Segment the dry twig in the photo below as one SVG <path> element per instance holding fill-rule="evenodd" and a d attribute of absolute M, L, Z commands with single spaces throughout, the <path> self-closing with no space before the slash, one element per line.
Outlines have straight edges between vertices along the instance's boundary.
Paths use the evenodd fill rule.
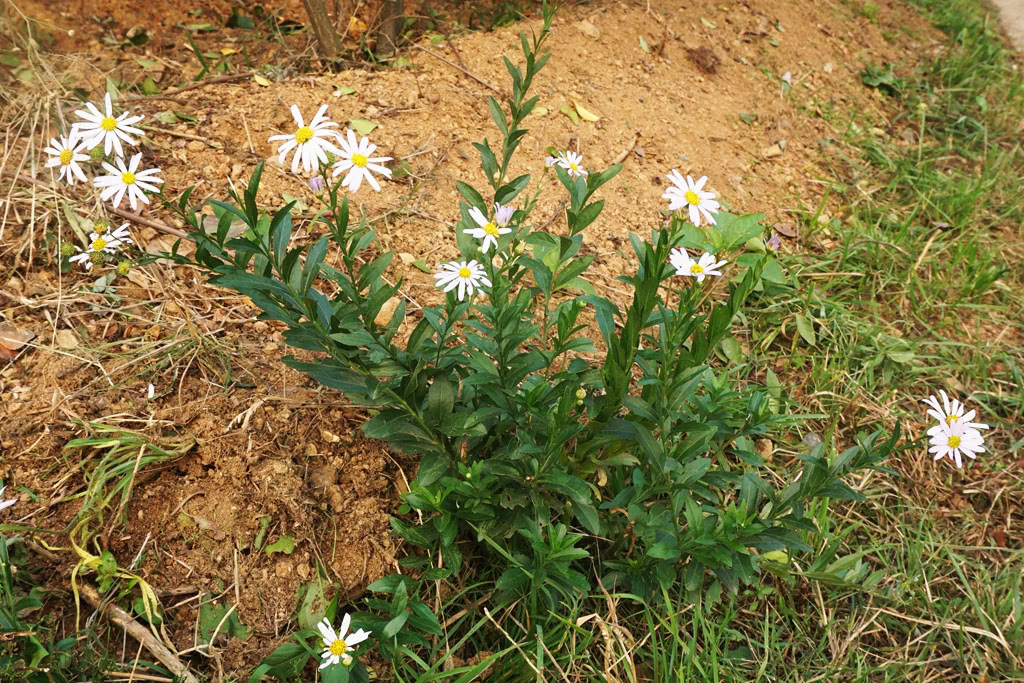
<path fill-rule="evenodd" d="M 198 679 L 189 671 L 187 666 L 146 628 L 140 624 L 126 612 L 116 605 L 109 603 L 104 604 L 99 594 L 93 586 L 83 583 L 79 589 L 82 596 L 94 607 L 141 644 L 173 674 L 185 683 L 199 683 Z"/>

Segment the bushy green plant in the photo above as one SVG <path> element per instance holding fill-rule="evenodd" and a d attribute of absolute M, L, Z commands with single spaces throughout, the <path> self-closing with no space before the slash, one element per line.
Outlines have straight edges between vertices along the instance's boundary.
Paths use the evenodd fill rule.
<path fill-rule="evenodd" d="M 629 234 L 638 266 L 618 279 L 633 291 L 624 311 L 582 279 L 594 257 L 581 255 L 584 231 L 600 217 L 604 202 L 595 193 L 621 170 L 619 165 L 583 176 L 555 163 L 554 172 L 567 194 L 564 226 L 544 229 L 529 222 L 538 195 L 521 202 L 490 255 L 465 234 L 479 225 L 473 214 L 492 215 L 491 204 L 508 205 L 523 196 L 532 176 L 507 177 L 511 161 L 526 133 L 524 121 L 539 99 L 528 90 L 549 56 L 541 52 L 552 21 L 549 12 L 538 35 L 522 37 L 523 65 L 504 60 L 512 81 L 512 96 L 504 105 L 489 97 L 488 107 L 501 136 L 500 149 L 477 143 L 487 192 L 459 181 L 461 219 L 455 239 L 465 261 L 480 259 L 479 295 L 450 291 L 443 306 L 427 307 L 407 335 L 402 326 L 412 319 L 396 285 L 382 278 L 394 255 L 374 251 L 375 230 L 353 217 L 337 183 L 327 188 L 320 220 L 330 232 L 310 247 L 292 245 L 292 203 L 266 216 L 257 203 L 262 166 L 233 203 L 212 202 L 220 219 L 216 233 L 205 232 L 186 192 L 176 206 L 192 227 L 195 256 L 176 260 L 199 265 L 213 275 L 211 282 L 247 295 L 267 319 L 285 323 L 287 344 L 312 354 L 283 361 L 368 409 L 365 433 L 421 460 L 405 502 L 423 523 L 392 517 L 394 532 L 427 553 L 403 564 L 434 581 L 461 572 L 466 548 L 505 567 L 494 584 L 496 603 L 523 599 L 530 609 L 548 610 L 591 588 L 594 564 L 602 583 L 653 598 L 678 585 L 697 592 L 709 573 L 731 591 L 756 580 L 759 551 L 809 551 L 806 535 L 818 530 L 802 511 L 817 498 L 857 498 L 841 477 L 857 469 L 877 466 L 896 441 L 873 435 L 839 456 L 829 457 L 822 446 L 802 457 L 803 467 L 779 480 L 765 476 L 753 442 L 779 419 L 773 398 L 758 387 L 745 386 L 711 361 L 748 295 L 758 286 L 767 258 L 760 249 L 744 253 L 744 245 L 761 243 L 763 216 L 718 213 L 716 224 L 699 227 L 676 214 L 648 238 Z M 422 580 L 395 576 L 369 587 L 392 597 L 361 622 L 397 653 L 427 642 L 439 624 L 418 596 Z M 679 247 L 740 256 L 726 289 L 676 277 L 669 253 Z M 383 306 L 395 296 L 399 302 L 386 324 L 375 322 Z M 238 219 L 248 228 L 242 236 L 228 239 L 228 228 Z"/>

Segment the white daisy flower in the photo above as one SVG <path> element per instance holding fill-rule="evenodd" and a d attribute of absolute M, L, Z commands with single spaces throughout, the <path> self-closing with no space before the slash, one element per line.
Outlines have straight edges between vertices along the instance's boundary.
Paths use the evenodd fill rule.
<path fill-rule="evenodd" d="M 482 284 L 490 287 L 491 283 L 485 274 L 484 267 L 475 260 L 467 262 L 454 261 L 441 265 L 442 271 L 433 275 L 437 280 L 436 285 L 446 293 L 458 287 L 457 295 L 460 302 L 464 299 L 466 294 L 473 296 L 474 288 L 480 289 Z"/>
<path fill-rule="evenodd" d="M 76 263 L 81 262 L 86 271 L 91 271 L 95 259 L 103 257 L 98 255 L 116 253 L 117 249 L 121 246 L 121 242 L 107 234 L 101 235 L 93 231 L 89 237 L 90 242 L 86 250 L 79 249 L 79 253 L 75 254 L 69 258 L 69 262 Z"/>
<path fill-rule="evenodd" d="M 109 240 L 112 239 L 117 241 L 119 245 L 124 244 L 134 244 L 129 231 L 129 223 L 126 222 L 116 229 L 111 231 L 108 225 L 107 227 L 107 231 L 104 237 Z"/>
<path fill-rule="evenodd" d="M 928 451 L 934 455 L 934 460 L 939 460 L 948 456 L 955 464 L 957 468 L 962 468 L 962 456 L 966 456 L 972 459 L 976 458 L 977 454 L 985 452 L 983 444 L 983 437 L 978 430 L 965 427 L 959 421 L 948 425 L 944 423 L 940 424 L 937 432 L 933 434 L 930 440 L 931 446 Z"/>
<path fill-rule="evenodd" d="M 12 506 L 18 502 L 19 498 L 13 498 L 15 499 L 0 500 L 0 510 L 2 510 Z M 5 486 L 0 487 L 0 496 L 2 496 L 6 488 L 6 484 Z"/>
<path fill-rule="evenodd" d="M 931 436 L 938 432 L 943 424 L 949 426 L 956 424 L 968 429 L 980 430 L 988 428 L 988 424 L 972 422 L 977 412 L 973 410 L 965 412 L 965 405 L 956 399 L 950 400 L 945 391 L 941 390 L 942 406 L 933 395 L 922 401 L 931 407 L 926 413 L 940 422 L 926 432 Z"/>
<path fill-rule="evenodd" d="M 692 260 L 685 248 L 680 247 L 670 251 L 670 263 L 676 270 L 676 275 L 687 277 L 696 277 L 698 283 L 702 283 L 707 275 L 721 276 L 720 268 L 728 263 L 728 261 L 715 262 L 715 256 L 709 253 L 705 253 L 696 261 Z"/>
<path fill-rule="evenodd" d="M 325 650 L 321 654 L 323 661 L 319 668 L 321 670 L 329 666 L 336 664 L 340 661 L 346 666 L 352 665 L 353 658 L 349 653 L 355 646 L 367 640 L 371 632 L 360 629 L 346 636 L 351 620 L 351 614 L 345 614 L 338 632 L 335 632 L 330 623 L 326 618 L 317 625 L 322 637 Z"/>
<path fill-rule="evenodd" d="M 379 192 L 381 188 L 371 172 L 378 173 L 388 178 L 392 178 L 392 171 L 380 163 L 393 159 L 389 157 L 371 157 L 377 147 L 369 142 L 365 135 L 357 145 L 355 133 L 351 129 L 347 129 L 347 140 L 339 135 L 339 140 L 343 149 L 339 154 L 341 158 L 334 164 L 333 178 L 346 171 L 348 172 L 342 182 L 342 187 L 347 187 L 352 193 L 357 192 L 364 178 L 369 182 L 373 189 Z"/>
<path fill-rule="evenodd" d="M 155 175 L 161 172 L 156 168 L 139 171 L 138 166 L 143 154 L 137 153 L 131 159 L 127 168 L 121 158 L 114 159 L 118 168 L 104 161 L 102 167 L 108 171 L 109 175 L 95 177 L 93 182 L 96 187 L 104 188 L 101 194 L 101 200 L 105 201 L 113 197 L 113 206 L 118 207 L 126 192 L 132 209 L 136 210 L 140 199 L 145 205 L 150 203 L 143 190 L 154 193 L 160 191 L 156 185 L 165 182 Z"/>
<path fill-rule="evenodd" d="M 89 161 L 89 155 L 80 152 L 86 148 L 86 143 L 78 138 L 76 133 L 72 132 L 69 136 L 51 139 L 50 144 L 43 149 L 50 157 L 46 163 L 46 167 L 60 166 L 59 178 L 65 180 L 70 184 L 74 184 L 77 177 L 82 183 L 88 181 L 78 162 Z"/>
<path fill-rule="evenodd" d="M 560 153 L 555 157 L 547 157 L 546 162 L 548 166 L 556 164 L 564 169 L 568 172 L 569 176 L 575 178 L 588 175 L 588 172 L 582 168 L 582 155 L 568 150 Z"/>
<path fill-rule="evenodd" d="M 341 155 L 341 151 L 329 141 L 333 138 L 341 139 L 339 133 L 330 129 L 339 125 L 329 120 L 326 115 L 327 105 L 323 103 L 307 126 L 296 104 L 289 108 L 298 127 L 295 133 L 270 136 L 267 142 L 286 141 L 277 148 L 280 163 L 284 164 L 289 151 L 295 150 L 291 165 L 291 173 L 297 174 L 300 161 L 304 172 L 309 173 L 320 165 L 328 163 L 327 151 L 335 155 Z"/>
<path fill-rule="evenodd" d="M 483 240 L 481 246 L 481 251 L 486 254 L 492 243 L 497 251 L 497 241 L 500 235 L 511 233 L 511 229 L 502 226 L 507 224 L 511 214 L 507 209 L 515 210 L 511 207 L 501 207 L 497 203 L 495 207 L 496 211 L 495 219 L 491 221 L 476 207 L 470 207 L 469 214 L 480 227 L 463 231 L 474 238 Z M 504 218 L 504 222 L 500 223 L 499 218 Z"/>
<path fill-rule="evenodd" d="M 669 210 L 674 211 L 687 208 L 690 221 L 696 226 L 700 227 L 702 219 L 713 226 L 716 222 L 712 214 L 719 212 L 720 204 L 715 200 L 716 194 L 702 189 L 707 181 L 707 176 L 703 176 L 696 182 L 689 176 L 684 177 L 675 168 L 666 176 L 672 184 L 661 197 L 670 201 Z"/>
<path fill-rule="evenodd" d="M 114 118 L 110 94 L 108 92 L 105 96 L 105 114 L 91 103 L 85 103 L 88 111 L 78 110 L 74 112 L 84 121 L 73 124 L 72 133 L 82 138 L 87 148 L 92 149 L 103 143 L 105 155 L 110 155 L 113 149 L 119 158 L 124 156 L 122 141 L 129 145 L 135 145 L 137 141 L 128 134 L 143 135 L 143 131 L 130 125 L 142 121 L 144 115 L 130 116 L 127 111 Z"/>

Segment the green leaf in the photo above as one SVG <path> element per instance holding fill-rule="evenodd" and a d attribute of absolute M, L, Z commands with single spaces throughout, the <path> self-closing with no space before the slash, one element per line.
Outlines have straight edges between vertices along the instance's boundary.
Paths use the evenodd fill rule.
<path fill-rule="evenodd" d="M 267 656 L 253 672 L 248 683 L 256 683 L 267 674 L 283 681 L 290 680 L 298 676 L 305 667 L 311 655 L 301 644 L 293 642 L 286 642 L 277 648 Z"/>
<path fill-rule="evenodd" d="M 427 605 L 420 601 L 418 601 L 412 605 L 412 613 L 410 616 L 409 621 L 420 631 L 434 635 L 442 635 L 443 631 L 441 626 L 437 618 Z"/>
<path fill-rule="evenodd" d="M 342 663 L 338 663 L 325 668 L 321 674 L 321 679 L 322 683 L 349 683 L 350 679 L 350 669 Z"/>
<path fill-rule="evenodd" d="M 642 34 L 639 37 L 639 43 L 641 48 L 645 53 L 649 53 L 650 49 L 648 44 Z"/>
<path fill-rule="evenodd" d="M 701 17 L 701 21 L 702 25 L 712 30 L 718 28 L 715 24 L 703 17 Z"/>
<path fill-rule="evenodd" d="M 561 107 L 559 111 L 563 114 L 570 118 L 574 124 L 578 125 L 579 121 L 579 116 L 575 110 L 566 105 Z"/>
<path fill-rule="evenodd" d="M 362 135 L 369 135 L 379 124 L 363 119 L 353 119 L 348 124 L 351 129 Z"/>
<path fill-rule="evenodd" d="M 0 54 L 0 64 L 10 67 L 16 67 L 20 65 L 20 59 L 16 55 L 8 53 Z"/>
<path fill-rule="evenodd" d="M 664 560 L 674 560 L 678 559 L 680 554 L 679 550 L 674 543 L 657 542 L 648 550 L 647 555 L 652 558 Z"/>
<path fill-rule="evenodd" d="M 315 579 L 304 586 L 303 598 L 297 613 L 297 620 L 300 627 L 304 629 L 313 629 L 325 617 L 328 609 L 329 601 L 326 596 L 326 589 L 331 585 L 318 575 Z"/>
<path fill-rule="evenodd" d="M 757 120 L 759 116 L 755 113 L 740 112 L 739 117 L 743 123 L 749 126 L 753 125 Z"/>
<path fill-rule="evenodd" d="M 460 181 L 456 181 L 457 189 L 462 196 L 470 206 L 478 208 L 486 215 L 489 213 L 487 206 L 483 198 L 477 190 L 465 182 Z M 472 227 L 477 227 L 474 223 Z"/>
<path fill-rule="evenodd" d="M 442 477 L 448 471 L 448 464 L 447 457 L 439 453 L 429 453 L 422 456 L 416 477 L 420 485 L 424 486 L 428 486 Z"/>
<path fill-rule="evenodd" d="M 739 341 L 734 336 L 729 336 L 724 338 L 720 344 L 723 352 L 731 363 L 735 365 L 743 364 L 743 357 L 742 348 Z"/>
<path fill-rule="evenodd" d="M 382 637 L 385 639 L 391 639 L 400 631 L 407 621 L 409 616 L 409 612 L 403 612 L 389 621 L 382 631 Z"/>
<path fill-rule="evenodd" d="M 264 551 L 267 555 L 271 555 L 277 553 L 291 554 L 294 550 L 295 546 L 294 540 L 289 536 L 283 534 L 279 539 L 265 547 Z"/>
<path fill-rule="evenodd" d="M 907 349 L 903 350 L 890 350 L 886 351 L 886 356 L 892 361 L 899 364 L 905 364 L 911 362 L 915 357 L 914 351 Z"/>
<path fill-rule="evenodd" d="M 444 378 L 437 378 L 431 385 L 427 394 L 424 414 L 424 418 L 432 424 L 443 424 L 454 408 L 455 395 L 450 382 Z"/>
<path fill-rule="evenodd" d="M 219 636 L 234 637 L 244 639 L 248 636 L 247 627 L 239 621 L 236 613 L 233 609 L 228 617 L 227 615 L 230 608 L 227 603 L 205 602 L 200 609 L 199 622 L 199 641 L 209 644 L 215 633 Z"/>
<path fill-rule="evenodd" d="M 813 325 L 803 314 L 795 314 L 796 326 L 800 335 L 809 345 L 814 346 L 816 345 L 816 337 Z"/>

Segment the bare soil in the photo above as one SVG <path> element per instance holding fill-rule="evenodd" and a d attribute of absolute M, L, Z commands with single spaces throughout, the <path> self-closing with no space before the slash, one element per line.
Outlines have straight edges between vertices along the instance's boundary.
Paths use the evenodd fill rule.
<path fill-rule="evenodd" d="M 76 502 L 62 500 L 83 486 L 79 476 L 55 490 L 52 473 L 75 464 L 64 444 L 89 432 L 82 422 L 117 424 L 154 435 L 183 434 L 197 441 L 186 457 L 139 477 L 124 527 L 115 524 L 101 541 L 125 565 L 145 547 L 140 573 L 167 596 L 222 594 L 251 632 L 244 648 L 235 643 L 226 651 L 228 670 L 241 678 L 286 637 L 299 590 L 321 567 L 354 599 L 370 581 L 395 571 L 399 550 L 387 524 L 415 462 L 359 435 L 363 415 L 278 362 L 286 350 L 277 327 L 255 319 L 256 309 L 245 299 L 205 285 L 194 270 L 155 264 L 116 281 L 117 302 L 88 290 L 95 276 L 57 273 L 41 242 L 27 261 L 22 246 L 44 232 L 29 214 L 15 208 L 0 231 L 0 320 L 37 333 L 36 346 L 0 367 L 0 475 L 6 483 L 36 492 L 17 508 L 22 521 L 60 530 L 76 513 Z M 940 48 L 939 34 L 902 2 L 883 2 L 873 23 L 843 4 L 793 0 L 604 3 L 564 8 L 555 20 L 551 61 L 535 84 L 545 115 L 533 116 L 513 173 L 529 172 L 552 188 L 538 201 L 535 223 L 558 219 L 560 194 L 542 168 L 547 146 L 580 150 L 589 169 L 624 161 L 623 171 L 600 192 L 608 205 L 588 232 L 584 252 L 596 255 L 591 282 L 602 293 L 622 303 L 628 294 L 614 279 L 634 261 L 627 237 L 660 226 L 667 170 L 711 177 L 709 185 L 733 212 L 763 212 L 782 238 L 782 249 L 829 248 L 828 228 L 811 245 L 801 242 L 794 207 L 816 206 L 847 149 L 840 143 L 850 111 L 899 140 L 903 131 L 889 127 L 888 103 L 859 81 L 864 63 L 892 63 L 905 70 Z M 379 194 L 363 190 L 353 201 L 378 227 L 380 246 L 432 265 L 455 256 L 456 178 L 484 184 L 472 142 L 497 136 L 484 101 L 509 87 L 502 56 L 518 61 L 518 33 L 538 28 L 535 20 L 485 33 L 472 33 L 438 45 L 426 39 L 403 54 L 409 63 L 391 69 L 355 68 L 333 74 L 277 72 L 268 87 L 248 78 L 130 102 L 151 126 L 143 164 L 161 168 L 171 195 L 195 184 L 194 198 L 226 198 L 228 186 L 242 184 L 260 161 L 267 161 L 261 200 L 269 208 L 298 197 L 308 203 L 296 240 L 315 239 L 314 200 L 304 180 L 280 167 L 268 136 L 292 129 L 289 104 L 310 114 L 325 101 L 334 120 L 368 119 L 380 125 L 370 136 L 382 152 L 408 164 Z M 161 89 L 199 72 L 176 25 L 229 15 L 232 3 L 208 0 L 199 19 L 167 0 L 132 3 L 86 0 L 63 3 L 23 0 L 21 11 L 66 33 L 55 42 L 77 85 L 100 97 L 106 72 L 133 83 L 142 79 L 137 57 L 161 63 Z M 442 300 L 430 275 L 397 258 L 388 279 L 404 279 L 403 294 L 422 307 Z M 197 599 L 168 612 L 169 631 L 178 649 L 193 647 Z M 90 17 L 112 17 L 119 30 L 144 25 L 154 36 L 144 47 L 114 47 L 101 39 L 112 31 Z M 287 535 L 295 540 L 294 552 L 269 555 L 253 545 L 267 516 L 266 542 Z M 170 248 L 173 238 L 137 225 L 136 240 L 151 252 Z M 240 45 L 237 29 L 203 35 L 203 50 Z M 73 555 L 55 565 L 51 587 L 66 591 Z M 575 124 L 559 110 L 579 103 L 601 119 Z M 15 171 L 50 183 L 39 163 L 20 162 Z M 150 206 L 142 215 L 181 229 L 174 216 Z M 197 119 L 170 126 L 153 118 L 165 110 Z M 23 138 L 11 146 L 14 160 L 37 155 Z M 267 41 L 266 60 L 297 47 Z M 276 7 L 288 16 L 301 10 L 301 2 L 289 0 Z M 63 223 L 54 209 L 46 213 L 47 231 Z M 832 199 L 826 210 L 841 220 L 846 209 Z M 356 91 L 335 97 L 339 85 Z"/>

